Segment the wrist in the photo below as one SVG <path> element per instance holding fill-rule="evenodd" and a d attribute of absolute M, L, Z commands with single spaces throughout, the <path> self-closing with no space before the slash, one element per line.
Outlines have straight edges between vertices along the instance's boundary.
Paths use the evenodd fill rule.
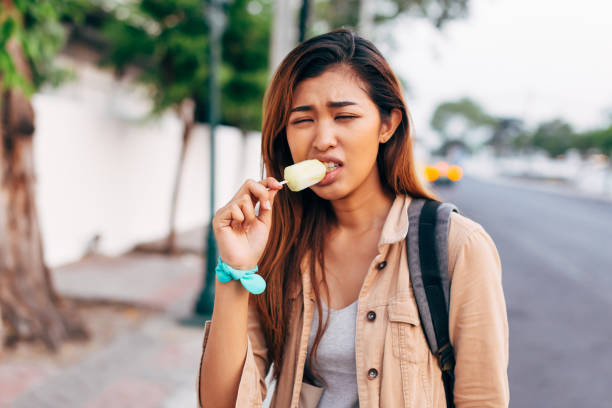
<path fill-rule="evenodd" d="M 216 271 L 217 280 L 222 283 L 227 283 L 233 280 L 239 281 L 248 291 L 256 295 L 262 293 L 265 289 L 266 285 L 265 281 L 261 276 L 257 274 L 258 270 L 257 266 L 247 269 L 238 269 L 226 264 L 219 256 Z"/>
<path fill-rule="evenodd" d="M 225 260 L 226 258 L 220 255 L 218 257 L 218 263 L 223 263 L 223 264 L 228 266 L 233 269 L 243 271 L 251 270 L 257 267 L 257 263 L 255 262 L 251 263 L 247 261 L 243 260 L 239 262 L 236 262 L 232 260 L 228 261 Z"/>
<path fill-rule="evenodd" d="M 252 264 L 235 264 L 225 263 L 225 264 L 233 269 L 241 271 L 248 271 L 257 268 L 257 264 L 256 263 Z"/>

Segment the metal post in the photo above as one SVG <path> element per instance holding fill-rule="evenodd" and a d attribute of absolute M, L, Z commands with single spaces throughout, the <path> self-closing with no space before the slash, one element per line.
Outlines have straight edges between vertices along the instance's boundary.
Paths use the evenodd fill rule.
<path fill-rule="evenodd" d="M 302 4 L 300 12 L 299 25 L 299 34 L 298 41 L 299 43 L 303 42 L 306 38 L 308 28 L 310 9 L 310 0 L 302 0 Z"/>
<path fill-rule="evenodd" d="M 215 271 L 217 260 L 217 248 L 211 223 L 215 213 L 215 131 L 219 118 L 219 108 L 220 104 L 218 76 L 219 66 L 221 62 L 221 53 L 220 40 L 226 24 L 226 18 L 222 9 L 224 0 L 205 0 L 205 9 L 210 31 L 210 69 L 209 112 L 210 138 L 210 221 L 208 229 L 206 245 L 206 254 L 205 285 L 199 296 L 195 306 L 195 313 L 204 316 L 211 316 L 214 304 L 215 284 Z"/>

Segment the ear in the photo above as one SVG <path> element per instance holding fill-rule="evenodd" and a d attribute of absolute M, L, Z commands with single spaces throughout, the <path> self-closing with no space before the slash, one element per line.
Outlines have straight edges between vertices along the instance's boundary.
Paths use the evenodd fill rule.
<path fill-rule="evenodd" d="M 387 119 L 381 123 L 378 140 L 379 140 L 379 143 L 386 143 L 393 135 L 401 122 L 402 118 L 402 114 L 400 109 L 394 108 Z"/>

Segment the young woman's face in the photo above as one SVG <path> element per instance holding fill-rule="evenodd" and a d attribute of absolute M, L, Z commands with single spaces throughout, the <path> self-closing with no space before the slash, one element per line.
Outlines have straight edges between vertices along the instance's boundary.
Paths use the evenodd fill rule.
<path fill-rule="evenodd" d="M 288 144 L 295 163 L 309 159 L 319 159 L 331 168 L 338 166 L 327 173 L 326 177 L 311 189 L 321 198 L 332 200 L 343 198 L 360 189 L 381 188 L 376 163 L 376 159 L 380 143 L 386 142 L 392 135 L 401 120 L 401 112 L 395 109 L 389 120 L 382 122 L 378 109 L 366 92 L 362 83 L 349 67 L 335 67 L 329 69 L 318 77 L 307 79 L 299 83 L 295 90 L 293 103 L 286 129 Z"/>

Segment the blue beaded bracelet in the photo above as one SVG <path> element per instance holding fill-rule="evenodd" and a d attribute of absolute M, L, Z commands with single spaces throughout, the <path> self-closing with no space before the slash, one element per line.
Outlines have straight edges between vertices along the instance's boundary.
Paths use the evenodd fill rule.
<path fill-rule="evenodd" d="M 266 287 L 266 282 L 261 276 L 257 274 L 258 268 L 257 266 L 253 269 L 245 271 L 234 269 L 222 261 L 220 257 L 218 259 L 218 264 L 216 268 L 216 272 L 217 278 L 220 282 L 225 283 L 231 280 L 239 280 L 245 289 L 251 293 L 255 294 L 259 294 L 263 293 Z"/>

